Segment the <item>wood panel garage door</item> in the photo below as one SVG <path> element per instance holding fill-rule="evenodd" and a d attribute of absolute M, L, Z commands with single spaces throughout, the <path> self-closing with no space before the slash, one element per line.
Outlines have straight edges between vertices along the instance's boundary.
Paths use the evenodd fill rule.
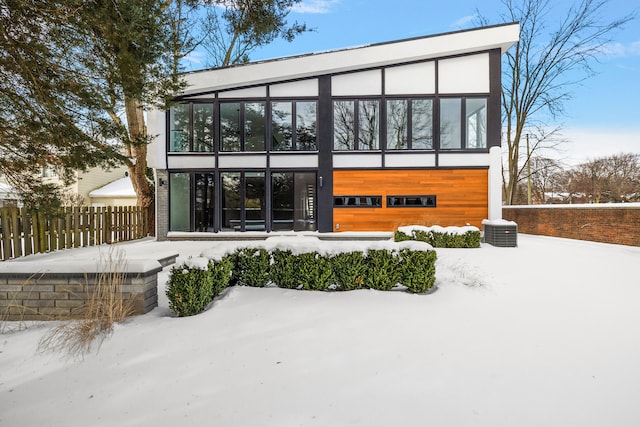
<path fill-rule="evenodd" d="M 333 196 L 382 196 L 382 207 L 337 207 L 333 209 L 334 231 L 392 231 L 403 225 L 421 225 L 462 226 L 468 224 L 481 228 L 481 221 L 488 216 L 488 169 L 450 169 L 445 170 L 342 170 L 334 171 L 333 182 Z M 436 207 L 387 207 L 387 196 L 410 196 L 413 195 L 436 195 Z"/>

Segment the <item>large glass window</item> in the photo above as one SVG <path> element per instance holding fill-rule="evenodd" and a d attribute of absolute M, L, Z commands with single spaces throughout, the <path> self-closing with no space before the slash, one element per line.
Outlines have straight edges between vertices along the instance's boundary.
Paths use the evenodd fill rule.
<path fill-rule="evenodd" d="M 347 100 L 337 100 L 333 102 L 334 115 L 334 150 L 375 150 L 379 149 L 379 142 L 380 100 L 359 100 L 355 101 Z"/>
<path fill-rule="evenodd" d="M 315 215 L 316 201 L 316 172 L 284 172 L 282 173 L 273 173 L 271 178 L 272 184 L 272 230 L 290 230 L 299 231 L 316 229 Z"/>
<path fill-rule="evenodd" d="M 387 149 L 394 150 L 404 149 L 408 148 L 408 100 L 387 100 Z"/>
<path fill-rule="evenodd" d="M 265 176 L 265 172 L 221 172 L 222 192 L 222 230 L 229 231 L 246 231 L 265 230 L 265 213 L 266 207 Z"/>
<path fill-rule="evenodd" d="M 375 150 L 379 149 L 379 110 L 380 102 L 377 100 L 362 100 L 358 102 L 358 145 L 357 149 L 362 150 Z"/>
<path fill-rule="evenodd" d="M 272 128 L 272 150 L 276 151 L 287 150 L 291 150 L 293 147 L 293 102 L 274 102 L 271 104 Z"/>
<path fill-rule="evenodd" d="M 440 99 L 440 149 L 458 149 L 462 148 L 461 115 L 461 107 L 462 103 L 460 98 Z"/>
<path fill-rule="evenodd" d="M 236 102 L 230 102 L 228 103 L 220 103 L 220 125 L 221 151 L 240 151 L 241 147 L 240 142 L 240 103 Z"/>
<path fill-rule="evenodd" d="M 317 134 L 317 105 L 315 101 L 307 101 L 303 102 L 295 102 L 296 136 L 295 147 L 297 150 L 312 151 L 317 150 L 317 144 L 316 140 Z"/>
<path fill-rule="evenodd" d="M 265 102 L 249 102 L 244 104 L 244 122 L 245 126 L 244 145 L 244 151 L 264 151 L 265 149 L 266 134 L 265 125 Z"/>
<path fill-rule="evenodd" d="M 221 151 L 264 151 L 266 138 L 265 113 L 265 102 L 220 102 Z"/>
<path fill-rule="evenodd" d="M 190 217 L 191 213 L 190 194 L 190 177 L 189 173 L 169 173 L 169 199 L 170 203 L 169 216 L 170 220 L 169 231 L 190 231 Z"/>
<path fill-rule="evenodd" d="M 171 107 L 169 116 L 170 126 L 169 133 L 170 131 L 170 136 L 169 151 L 174 152 L 180 152 L 189 151 L 189 104 L 178 104 Z"/>
<path fill-rule="evenodd" d="M 466 99 L 465 109 L 466 115 L 466 148 L 471 149 L 478 149 L 487 147 L 486 123 L 487 119 L 487 101 L 483 98 L 477 99 Z"/>
<path fill-rule="evenodd" d="M 214 174 L 210 173 L 197 173 L 194 175 L 195 179 L 195 231 L 204 232 L 214 232 Z"/>
<path fill-rule="evenodd" d="M 341 101 L 333 101 L 334 137 L 334 150 L 356 150 L 355 139 L 355 101 Z"/>
<path fill-rule="evenodd" d="M 169 139 L 169 152 L 213 152 L 214 133 L 213 126 L 213 104 L 199 103 L 185 103 L 175 105 L 171 107 L 169 117 L 170 132 Z"/>
<path fill-rule="evenodd" d="M 432 100 L 428 99 L 417 99 L 411 100 L 404 99 L 400 100 L 387 100 L 387 149 L 391 150 L 412 149 L 433 149 L 432 126 Z"/>
<path fill-rule="evenodd" d="M 448 98 L 440 100 L 440 148 L 445 150 L 448 149 L 483 149 L 487 148 L 487 98 Z M 465 118 L 463 123 L 462 117 Z"/>
<path fill-rule="evenodd" d="M 193 104 L 193 147 L 192 151 L 199 152 L 213 152 L 213 147 L 214 136 L 213 131 L 213 104 Z"/>
<path fill-rule="evenodd" d="M 241 227 L 241 174 L 237 172 L 227 172 L 221 174 L 222 196 L 222 230 L 240 231 Z"/>
<path fill-rule="evenodd" d="M 411 148 L 415 150 L 420 149 L 433 149 L 433 102 L 429 99 L 419 99 L 411 101 L 412 112 L 411 117 Z"/>

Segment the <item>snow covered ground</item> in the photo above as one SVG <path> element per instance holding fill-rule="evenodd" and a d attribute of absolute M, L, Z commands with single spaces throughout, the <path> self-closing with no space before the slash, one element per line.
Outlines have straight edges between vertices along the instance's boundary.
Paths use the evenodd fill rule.
<path fill-rule="evenodd" d="M 368 291 L 325 293 L 266 288 L 229 288 L 205 313 L 189 318 L 172 318 L 163 292 L 169 269 L 160 274 L 160 308 L 121 324 L 99 349 L 79 361 L 52 354 L 36 354 L 37 343 L 51 325 L 39 324 L 27 330 L 0 335 L 0 426 L 370 426 L 640 426 L 640 297 L 640 248 L 535 236 L 519 235 L 518 248 L 438 249 L 437 291 L 431 295 Z M 148 241 L 121 245 L 129 256 L 176 249 L 184 260 L 222 242 L 160 242 Z M 91 257 L 102 249 L 86 248 L 42 258 L 44 262 L 64 262 L 64 256 Z"/>

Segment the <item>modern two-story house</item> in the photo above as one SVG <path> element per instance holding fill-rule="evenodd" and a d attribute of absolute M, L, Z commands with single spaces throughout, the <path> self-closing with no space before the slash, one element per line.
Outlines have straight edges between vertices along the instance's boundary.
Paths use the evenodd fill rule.
<path fill-rule="evenodd" d="M 160 240 L 176 232 L 316 231 L 323 232 L 358 231 L 391 231 L 402 225 L 480 225 L 483 219 L 501 219 L 501 55 L 519 39 L 519 24 L 508 24 L 470 30 L 186 73 L 187 87 L 169 111 L 149 111 L 149 133 L 156 136 L 149 150 L 149 164 L 156 169 L 157 207 L 157 235 Z"/>

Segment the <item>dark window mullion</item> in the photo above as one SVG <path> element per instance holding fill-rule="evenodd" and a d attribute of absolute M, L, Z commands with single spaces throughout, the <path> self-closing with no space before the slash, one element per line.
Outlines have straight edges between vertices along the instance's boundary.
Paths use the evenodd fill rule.
<path fill-rule="evenodd" d="M 461 124 L 460 122 L 461 130 L 461 141 L 460 146 L 462 150 L 466 149 L 467 128 L 466 105 L 466 97 L 461 97 Z"/>
<path fill-rule="evenodd" d="M 353 100 L 354 104 L 354 124 L 353 122 L 354 128 L 354 150 L 359 152 L 359 102 L 358 98 Z"/>
<path fill-rule="evenodd" d="M 407 149 L 412 151 L 413 131 L 412 132 L 413 125 L 413 115 L 412 110 L 413 102 L 413 98 L 406 99 L 407 105 Z"/>
<path fill-rule="evenodd" d="M 296 151 L 298 150 L 297 145 L 297 108 L 296 103 L 295 101 L 291 101 L 292 119 L 292 123 L 291 121 L 292 129 L 292 138 L 291 149 L 292 151 Z"/>

